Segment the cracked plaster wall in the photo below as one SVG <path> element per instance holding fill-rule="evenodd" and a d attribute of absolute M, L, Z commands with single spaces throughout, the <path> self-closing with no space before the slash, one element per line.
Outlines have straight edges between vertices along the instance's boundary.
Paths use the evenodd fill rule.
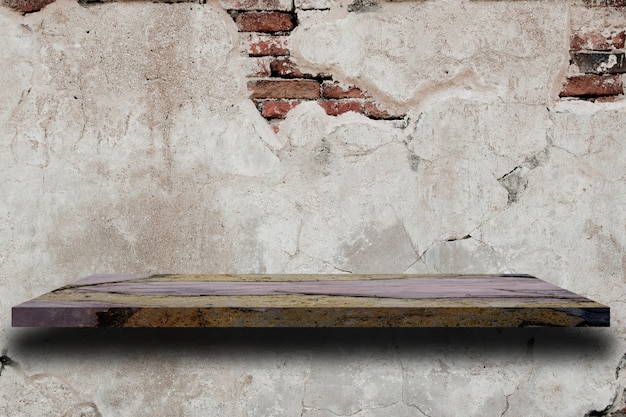
<path fill-rule="evenodd" d="M 293 35 L 292 53 L 304 68 L 332 72 L 337 80 L 367 89 L 379 101 L 408 115 L 404 120 L 375 121 L 350 112 L 333 118 L 312 102 L 293 109 L 275 134 L 248 98 L 235 23 L 216 1 L 203 4 L 108 3 L 85 6 L 62 0 L 26 16 L 0 7 L 0 164 L 0 280 L 0 344 L 5 350 L 0 378 L 0 416 L 428 416 L 574 416 L 614 414 L 623 407 L 624 306 L 626 255 L 626 178 L 625 103 L 595 103 L 557 99 L 568 64 L 569 30 L 625 25 L 624 8 L 588 8 L 576 2 L 414 2 L 374 4 L 351 13 L 348 2 L 330 2 L 329 10 L 304 13 Z M 518 272 L 532 274 L 611 306 L 611 329 L 292 331 L 38 331 L 10 329 L 10 307 L 88 274 L 99 272 L 334 273 Z"/>

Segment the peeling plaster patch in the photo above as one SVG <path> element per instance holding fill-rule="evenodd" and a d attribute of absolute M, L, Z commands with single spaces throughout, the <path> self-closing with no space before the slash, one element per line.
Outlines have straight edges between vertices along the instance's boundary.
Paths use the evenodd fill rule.
<path fill-rule="evenodd" d="M 498 248 L 515 270 L 537 274 L 574 291 L 582 291 L 585 295 L 610 304 L 610 300 L 624 298 L 624 290 L 615 282 L 622 282 L 626 265 L 623 263 L 626 222 L 622 211 L 616 209 L 623 196 L 624 180 L 613 181 L 611 177 L 624 154 L 611 144 L 612 152 L 592 153 L 582 158 L 557 147 L 550 148 L 550 163 L 532 172 L 532 178 L 519 203 L 509 205 L 508 209 L 484 222 L 472 235 Z M 590 235 L 589 220 L 603 228 L 601 232 Z M 594 276 L 592 287 L 588 286 L 589 276 Z M 602 294 L 601 288 L 610 288 L 609 293 Z"/>
<path fill-rule="evenodd" d="M 426 252 L 422 255 L 422 260 L 427 266 L 429 270 L 434 270 L 440 273 L 463 274 L 502 273 L 508 273 L 513 272 L 506 259 L 493 248 L 486 244 L 469 237 L 450 241 L 438 242 L 430 246 Z"/>
<path fill-rule="evenodd" d="M 498 180 L 507 191 L 508 193 L 508 203 L 514 203 L 519 201 L 521 195 L 525 190 L 528 185 L 528 179 L 526 176 L 528 170 L 521 167 L 517 167 L 513 170 L 502 177 L 498 179 Z"/>
<path fill-rule="evenodd" d="M 323 175 L 329 175 L 329 173 L 326 169 L 329 164 L 330 166 L 332 156 L 331 153 L 332 149 L 327 139 L 323 138 L 319 143 L 313 150 L 313 161 L 319 166 L 321 171 Z"/>
<path fill-rule="evenodd" d="M 292 35 L 295 52 L 299 62 L 308 68 L 335 73 L 340 81 L 358 85 L 372 94 L 376 100 L 389 105 L 414 108 L 430 98 L 437 98 L 442 92 L 444 100 L 451 96 L 483 99 L 488 96 L 501 96 L 506 101 L 516 101 L 530 104 L 545 103 L 555 74 L 561 69 L 563 55 L 560 43 L 552 41 L 560 38 L 568 26 L 564 7 L 530 5 L 493 3 L 487 11 L 482 4 L 454 2 L 443 4 L 426 3 L 386 3 L 379 13 L 351 13 L 346 18 L 333 22 L 313 23 L 298 27 Z M 543 18 L 552 22 L 549 29 L 543 23 Z M 440 22 L 430 25 L 425 22 Z"/>
<path fill-rule="evenodd" d="M 549 143 L 553 126 L 549 111 L 545 107 L 518 103 L 493 103 L 479 106 L 477 134 L 482 143 L 479 145 L 489 156 L 493 174 L 498 178 L 509 172 L 529 159 L 545 150 Z"/>
<path fill-rule="evenodd" d="M 370 12 L 377 11 L 381 9 L 381 7 L 377 0 L 355 0 L 348 5 L 348 12 Z"/>
<path fill-rule="evenodd" d="M 421 163 L 422 163 L 423 159 L 419 157 L 419 156 L 409 151 L 408 156 L 409 164 L 411 169 L 415 172 L 417 172 Z"/>
<path fill-rule="evenodd" d="M 530 171 L 538 167 L 546 164 L 549 158 L 549 150 L 550 146 L 550 142 L 543 151 L 531 156 L 526 159 L 522 165 L 516 167 L 511 171 L 498 179 L 499 183 L 508 191 L 508 203 L 510 204 L 518 202 L 520 200 L 521 196 L 528 186 L 528 176 Z"/>

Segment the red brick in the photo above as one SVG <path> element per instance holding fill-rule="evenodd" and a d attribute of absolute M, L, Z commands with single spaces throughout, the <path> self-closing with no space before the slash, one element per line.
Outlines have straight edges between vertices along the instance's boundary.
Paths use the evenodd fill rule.
<path fill-rule="evenodd" d="M 328 115 L 335 116 L 351 111 L 358 113 L 363 113 L 362 105 L 359 101 L 351 100 L 334 101 L 328 100 L 322 100 L 317 102 L 326 112 Z"/>
<path fill-rule="evenodd" d="M 607 51 L 612 49 L 612 47 L 608 40 L 602 35 L 597 33 L 573 33 L 570 37 L 570 49 L 575 51 L 584 50 L 592 50 Z"/>
<path fill-rule="evenodd" d="M 365 103 L 364 110 L 364 114 L 368 117 L 374 119 L 386 119 L 388 120 L 401 119 L 406 115 L 393 112 L 391 110 L 385 109 L 378 104 L 374 102 L 369 101 Z"/>
<path fill-rule="evenodd" d="M 326 82 L 322 84 L 322 97 L 332 99 L 355 98 L 366 98 L 365 94 L 358 88 L 354 86 L 345 86 L 338 82 Z"/>
<path fill-rule="evenodd" d="M 4 5 L 18 12 L 27 13 L 39 11 L 47 5 L 52 3 L 56 0 L 4 0 Z"/>
<path fill-rule="evenodd" d="M 611 39 L 613 44 L 614 49 L 620 49 L 624 48 L 626 40 L 626 31 L 622 31 L 620 32 L 612 35 Z"/>
<path fill-rule="evenodd" d="M 274 99 L 318 99 L 320 96 L 320 82 L 313 80 L 259 80 L 257 81 L 252 81 L 248 83 L 248 88 L 251 92 L 251 99 L 263 99 L 267 98 Z"/>
<path fill-rule="evenodd" d="M 300 70 L 294 60 L 290 58 L 279 58 L 272 61 L 270 65 L 271 71 L 272 76 L 276 77 L 289 78 L 315 78 L 320 77 L 320 74 L 305 73 Z"/>
<path fill-rule="evenodd" d="M 606 51 L 610 51 L 614 49 L 620 49 L 624 48 L 626 37 L 626 31 L 622 31 L 617 33 L 613 33 L 607 37 L 598 33 L 573 33 L 570 37 L 570 49 L 574 51 L 587 50 Z"/>
<path fill-rule="evenodd" d="M 583 0 L 583 2 L 586 6 L 591 7 L 621 7 L 626 6 L 626 0 Z"/>
<path fill-rule="evenodd" d="M 301 103 L 300 101 L 266 101 L 261 104 L 262 108 L 261 113 L 263 117 L 270 119 L 278 118 L 281 119 L 286 117 L 287 113 Z"/>
<path fill-rule="evenodd" d="M 623 94 L 623 84 L 619 75 L 605 76 L 586 74 L 588 75 L 575 76 L 567 78 L 559 97 L 593 97 L 614 95 Z"/>
<path fill-rule="evenodd" d="M 254 57 L 267 56 L 282 56 L 289 55 L 290 53 L 288 45 L 288 36 L 266 35 L 262 35 L 254 33 L 250 33 L 243 37 L 241 45 L 241 50 L 242 52 Z"/>
<path fill-rule="evenodd" d="M 246 32 L 257 32 L 268 33 L 286 31 L 290 31 L 295 27 L 293 17 L 290 13 L 280 12 L 244 12 L 237 14 L 236 19 L 239 31 Z"/>
<path fill-rule="evenodd" d="M 268 10 L 289 11 L 293 9 L 292 0 L 220 0 L 222 8 L 229 10 Z"/>

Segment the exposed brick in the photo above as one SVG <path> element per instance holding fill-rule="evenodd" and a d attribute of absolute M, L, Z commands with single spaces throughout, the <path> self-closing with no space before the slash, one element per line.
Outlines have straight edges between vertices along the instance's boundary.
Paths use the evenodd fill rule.
<path fill-rule="evenodd" d="M 623 49 L 625 45 L 626 39 L 626 31 L 622 31 L 612 35 L 611 39 L 613 43 L 614 48 L 619 49 Z"/>
<path fill-rule="evenodd" d="M 385 119 L 389 120 L 402 119 L 406 114 L 399 114 L 392 111 L 384 108 L 380 105 L 371 101 L 367 101 L 364 106 L 364 114 L 368 117 L 374 119 Z"/>
<path fill-rule="evenodd" d="M 269 33 L 287 31 L 292 30 L 295 26 L 293 17 L 290 13 L 282 12 L 243 12 L 236 15 L 236 21 L 239 31 L 246 32 L 256 32 Z"/>
<path fill-rule="evenodd" d="M 255 33 L 248 33 L 241 36 L 241 52 L 250 56 L 258 57 L 261 56 L 284 56 L 290 54 L 288 42 L 288 36 L 272 35 L 263 35 Z"/>
<path fill-rule="evenodd" d="M 261 112 L 262 116 L 266 118 L 271 119 L 277 118 L 281 119 L 286 117 L 287 113 L 301 103 L 300 101 L 266 101 L 261 104 Z"/>
<path fill-rule="evenodd" d="M 321 74 L 317 74 L 305 73 L 300 70 L 294 60 L 290 58 L 279 58 L 272 61 L 270 65 L 271 71 L 271 75 L 275 77 L 290 78 L 318 78 L 322 76 Z"/>
<path fill-rule="evenodd" d="M 27 13 L 39 11 L 47 5 L 52 3 L 56 0 L 4 0 L 3 4 L 8 7 L 12 9 L 23 13 Z"/>
<path fill-rule="evenodd" d="M 248 83 L 248 88 L 251 92 L 251 99 L 317 99 L 320 97 L 320 82 L 313 80 L 260 80 L 256 81 L 252 81 Z"/>
<path fill-rule="evenodd" d="M 559 97 L 592 97 L 614 95 L 623 94 L 623 84 L 619 75 L 602 76 L 587 74 L 579 76 L 567 77 Z"/>
<path fill-rule="evenodd" d="M 322 97 L 332 99 L 355 98 L 365 98 L 366 96 L 363 91 L 358 88 L 354 86 L 347 86 L 341 83 L 335 81 L 333 82 L 324 82 L 322 85 Z"/>
<path fill-rule="evenodd" d="M 583 0 L 584 4 L 589 7 L 619 7 L 626 6 L 626 0 Z"/>
<path fill-rule="evenodd" d="M 337 101 L 325 100 L 321 100 L 317 102 L 325 111 L 328 115 L 335 116 L 351 111 L 358 113 L 363 113 L 362 104 L 361 102 L 354 100 L 345 100 Z"/>
<path fill-rule="evenodd" d="M 570 49 L 574 51 L 585 50 L 589 50 L 608 51 L 612 49 L 612 45 L 607 38 L 600 34 L 596 33 L 573 33 L 570 37 Z"/>
<path fill-rule="evenodd" d="M 624 48 L 626 37 L 626 31 L 616 32 L 615 32 L 608 36 L 593 32 L 583 33 L 578 32 L 574 33 L 570 36 L 570 49 L 573 51 L 589 50 L 596 51 L 610 51 L 614 49 L 620 49 Z"/>
<path fill-rule="evenodd" d="M 572 62 L 576 64 L 581 72 L 598 74 L 607 73 L 613 74 L 626 72 L 626 56 L 623 52 L 579 51 L 574 52 L 570 52 Z"/>
<path fill-rule="evenodd" d="M 224 9 L 231 10 L 264 10 L 287 11 L 291 11 L 293 7 L 291 0 L 220 0 L 221 5 Z"/>

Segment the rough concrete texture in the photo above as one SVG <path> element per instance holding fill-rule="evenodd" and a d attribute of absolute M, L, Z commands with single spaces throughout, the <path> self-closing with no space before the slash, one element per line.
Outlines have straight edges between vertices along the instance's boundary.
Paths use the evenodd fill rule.
<path fill-rule="evenodd" d="M 570 32 L 624 11 L 557 2 L 437 2 L 383 3 L 349 14 L 347 2 L 338 2 L 300 22 L 289 48 L 311 71 L 331 71 L 339 81 L 366 89 L 380 102 L 409 114 L 404 121 L 374 121 L 352 113 L 330 118 L 313 102 L 292 109 L 276 135 L 249 99 L 239 54 L 240 40 L 234 21 L 217 4 L 104 3 L 85 7 L 68 0 L 61 0 L 25 16 L 0 7 L 0 164 L 0 280 L 0 347 L 7 349 L 0 359 L 0 416 L 428 416 L 554 416 L 615 415 L 624 405 L 624 309 L 626 253 L 624 104 L 559 101 L 558 93 L 567 71 Z M 609 305 L 613 313 L 611 329 L 464 330 L 276 331 L 20 331 L 10 328 L 10 306 L 92 273 L 224 273 L 510 272 L 529 273 Z"/>

